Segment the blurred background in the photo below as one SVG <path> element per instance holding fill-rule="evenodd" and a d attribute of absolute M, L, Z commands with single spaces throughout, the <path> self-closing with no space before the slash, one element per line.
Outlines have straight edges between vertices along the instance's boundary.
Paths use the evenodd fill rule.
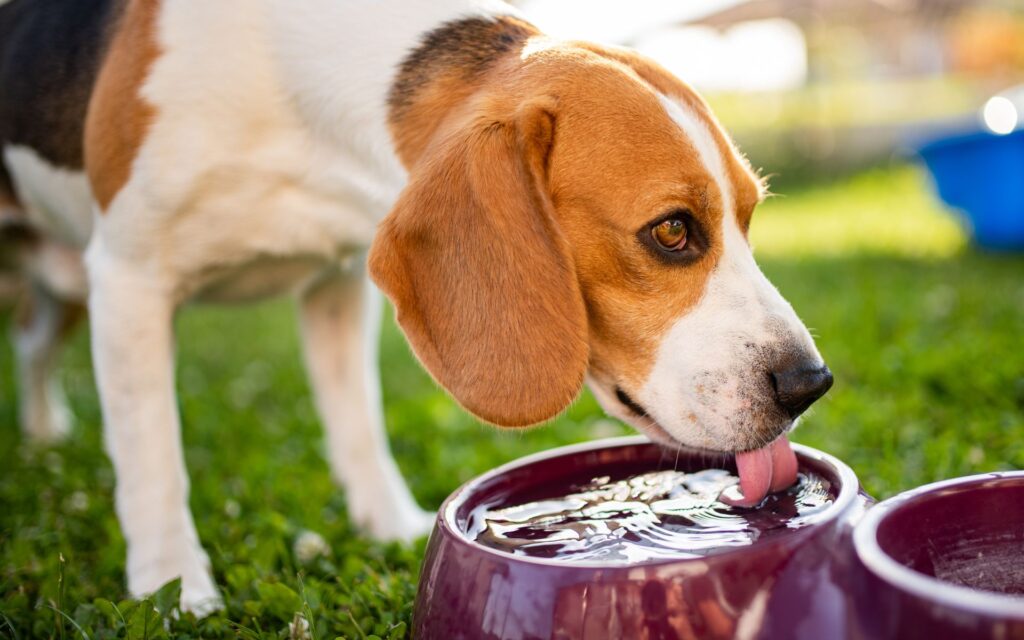
<path fill-rule="evenodd" d="M 754 166 L 770 177 L 774 194 L 755 214 L 750 234 L 760 266 L 811 328 L 836 378 L 835 388 L 809 412 L 792 439 L 826 450 L 849 463 L 876 498 L 942 478 L 1024 466 L 1024 91 L 1024 7 L 1021 0 L 523 0 L 517 6 L 550 34 L 635 46 L 701 90 Z M 321 636 L 405 638 L 422 549 L 370 543 L 348 525 L 344 495 L 332 482 L 322 454 L 322 436 L 303 371 L 292 302 L 283 300 L 246 307 L 194 307 L 178 317 L 178 383 L 193 510 L 228 609 L 200 623 L 166 616 L 167 628 L 196 637 L 286 637 L 298 607 Z M 139 609 L 124 601 L 123 544 L 112 505 L 113 474 L 105 456 L 86 330 L 79 331 L 63 358 L 62 378 L 78 423 L 68 443 L 41 449 L 22 442 L 17 426 L 11 346 L 0 340 L 0 597 L 0 638 L 14 628 L 22 638 L 75 634 L 70 621 L 93 637 L 122 637 Z M 547 447 L 630 432 L 603 414 L 587 391 L 564 415 L 539 429 L 503 431 L 481 424 L 459 408 L 417 364 L 387 311 L 380 355 L 387 423 L 395 456 L 420 503 L 434 509 L 458 484 L 503 462 Z M 298 547 L 311 531 L 327 542 L 311 556 Z M 0 330 L 7 331 L 13 313 L 0 308 Z"/>
<path fill-rule="evenodd" d="M 703 93 L 754 164 L 773 174 L 778 185 L 831 177 L 892 159 L 936 133 L 986 126 L 1003 134 L 1016 126 L 1017 120 L 999 100 L 989 109 L 987 122 L 980 120 L 983 107 L 995 95 L 1024 81 L 1024 5 L 1018 0 L 689 0 L 671 3 L 657 0 L 519 0 L 518 6 L 548 34 L 626 45 L 650 56 Z"/>

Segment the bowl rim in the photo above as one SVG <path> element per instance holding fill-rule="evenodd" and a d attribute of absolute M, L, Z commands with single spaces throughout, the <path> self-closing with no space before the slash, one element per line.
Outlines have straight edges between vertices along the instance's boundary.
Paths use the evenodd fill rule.
<path fill-rule="evenodd" d="M 916 155 L 923 157 L 927 154 L 944 151 L 961 145 L 981 142 L 984 143 L 1008 140 L 1024 137 L 1024 128 L 1019 127 L 1007 133 L 996 133 L 975 125 L 971 125 L 963 128 L 956 128 L 934 135 L 926 137 L 913 145 Z"/>
<path fill-rule="evenodd" d="M 438 512 L 437 528 L 457 542 L 498 557 L 506 561 L 553 567 L 564 569 L 569 568 L 612 570 L 618 569 L 627 570 L 639 567 L 690 562 L 703 562 L 711 558 L 719 558 L 737 554 L 749 553 L 754 544 L 720 552 L 712 555 L 686 558 L 659 558 L 633 563 L 589 561 L 581 562 L 568 562 L 545 558 L 512 554 L 488 547 L 468 538 L 460 529 L 456 520 L 457 509 L 483 484 L 509 471 L 545 460 L 597 450 L 652 444 L 657 444 L 642 434 L 606 438 L 568 445 L 545 450 L 518 458 L 488 471 L 467 481 L 446 498 Z M 812 531 L 842 516 L 860 493 L 859 479 L 850 467 L 837 458 L 821 451 L 798 443 L 791 443 L 795 454 L 833 468 L 840 479 L 839 494 L 831 505 L 817 516 L 811 525 L 796 531 Z"/>
<path fill-rule="evenodd" d="M 1024 481 L 1024 470 L 1018 471 L 992 472 L 939 481 L 911 489 L 878 503 L 868 510 L 853 532 L 853 545 L 856 556 L 869 571 L 892 587 L 923 599 L 936 602 L 948 607 L 998 617 L 1024 620 L 1024 597 L 990 592 L 949 583 L 917 571 L 898 562 L 882 549 L 877 539 L 878 529 L 887 516 L 928 494 L 986 482 L 1005 480 Z"/>

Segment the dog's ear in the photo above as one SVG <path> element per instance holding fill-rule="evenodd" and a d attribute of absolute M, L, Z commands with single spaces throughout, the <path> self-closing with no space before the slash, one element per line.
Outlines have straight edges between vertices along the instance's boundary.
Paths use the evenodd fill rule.
<path fill-rule="evenodd" d="M 395 305 L 398 321 L 423 365 L 466 409 L 482 419 L 501 426 L 524 426 L 547 420 L 565 409 L 580 391 L 588 362 L 586 314 L 568 242 L 557 225 L 546 185 L 546 168 L 554 136 L 555 116 L 553 100 L 528 102 L 506 121 L 479 115 L 433 142 L 411 172 L 410 182 L 379 229 L 369 254 L 370 275 Z"/>

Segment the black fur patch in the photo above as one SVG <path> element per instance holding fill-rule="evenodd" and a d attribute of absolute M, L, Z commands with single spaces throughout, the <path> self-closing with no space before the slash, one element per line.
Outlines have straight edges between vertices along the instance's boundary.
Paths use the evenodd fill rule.
<path fill-rule="evenodd" d="M 4 165 L 1 157 L 0 160 L 0 206 L 3 206 L 4 201 L 8 200 L 15 203 L 17 200 L 9 174 Z"/>
<path fill-rule="evenodd" d="M 439 73 L 459 71 L 467 81 L 482 74 L 502 55 L 522 45 L 527 38 L 539 32 L 531 25 L 515 18 L 501 17 L 494 20 L 476 17 L 449 22 L 430 32 L 424 37 L 422 43 L 405 58 L 398 71 L 388 96 L 389 118 L 392 122 L 399 121 L 407 110 L 413 106 L 417 93 L 427 85 Z"/>
<path fill-rule="evenodd" d="M 117 16 L 121 13 L 126 0 L 14 0 L 0 6 L 0 145 L 7 143 L 30 147 L 50 163 L 72 169 L 82 169 L 84 123 L 90 95 Z M 0 168 L 0 190 L 11 181 Z"/>

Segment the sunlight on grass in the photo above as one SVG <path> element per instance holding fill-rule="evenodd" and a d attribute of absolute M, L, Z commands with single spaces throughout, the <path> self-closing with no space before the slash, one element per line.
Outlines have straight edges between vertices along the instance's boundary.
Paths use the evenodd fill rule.
<path fill-rule="evenodd" d="M 966 237 L 954 215 L 943 206 L 934 193 L 924 170 L 913 166 L 900 166 L 893 169 L 877 169 L 840 182 L 811 188 L 794 195 L 781 194 L 769 198 L 756 212 L 751 229 L 751 240 L 758 257 L 842 256 L 864 253 L 874 253 L 895 256 L 940 258 L 955 255 L 965 247 Z"/>

